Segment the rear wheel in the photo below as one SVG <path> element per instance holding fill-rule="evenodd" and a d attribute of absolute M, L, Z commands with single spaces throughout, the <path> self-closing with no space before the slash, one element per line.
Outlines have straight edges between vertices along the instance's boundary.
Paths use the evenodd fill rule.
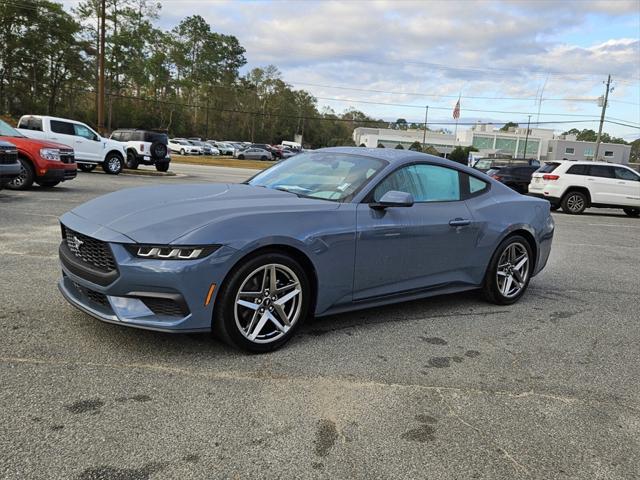
<path fill-rule="evenodd" d="M 261 159 L 262 161 L 266 161 L 267 159 L 267 157 L 266 156 L 262 156 Z"/>
<path fill-rule="evenodd" d="M 562 201 L 562 210 L 567 213 L 572 214 L 579 214 L 583 213 L 587 206 L 588 201 L 587 196 L 583 193 L 579 191 L 569 191 L 564 197 Z"/>
<path fill-rule="evenodd" d="M 87 173 L 93 171 L 96 167 L 96 165 L 94 164 L 84 164 L 80 163 L 79 165 L 78 163 L 78 168 L 82 171 Z"/>
<path fill-rule="evenodd" d="M 275 252 L 262 254 L 251 259 L 234 269 L 218 294 L 218 304 L 215 310 L 212 329 L 222 340 L 241 349 L 253 352 L 265 352 L 275 350 L 288 341 L 303 322 L 308 312 L 311 294 L 309 281 L 306 273 L 297 261 L 284 254 Z"/>
<path fill-rule="evenodd" d="M 555 204 L 551 204 L 550 206 L 550 210 L 553 211 L 557 211 L 559 209 L 559 205 Z"/>
<path fill-rule="evenodd" d="M 32 166 L 29 161 L 22 158 L 19 158 L 21 169 L 19 176 L 15 178 L 10 182 L 6 184 L 6 187 L 13 190 L 24 190 L 29 188 L 32 186 L 35 179 L 35 174 Z"/>
<path fill-rule="evenodd" d="M 624 208 L 623 210 L 625 214 L 631 217 L 640 217 L 640 208 Z"/>
<path fill-rule="evenodd" d="M 185 151 L 186 150 L 182 149 L 180 150 L 180 154 L 184 156 L 185 155 L 186 155 Z"/>
<path fill-rule="evenodd" d="M 161 163 L 156 163 L 155 166 L 156 170 L 160 172 L 167 172 L 169 169 L 170 162 L 159 162 Z"/>
<path fill-rule="evenodd" d="M 238 159 L 244 160 L 245 159 L 245 155 L 241 154 L 239 156 L 238 154 Z"/>
<path fill-rule="evenodd" d="M 117 175 L 122 172 L 123 166 L 123 161 L 119 154 L 113 153 L 107 154 L 107 156 L 102 165 L 103 171 L 108 174 Z"/>
<path fill-rule="evenodd" d="M 125 163 L 126 167 L 129 169 L 137 169 L 139 165 L 139 163 L 134 152 L 130 151 L 127 152 L 127 157 Z"/>
<path fill-rule="evenodd" d="M 497 249 L 490 263 L 486 273 L 483 288 L 483 295 L 490 302 L 502 305 L 514 304 L 523 294 L 528 286 L 531 274 L 533 257 L 529 243 L 523 236 L 515 235 L 504 240 Z"/>

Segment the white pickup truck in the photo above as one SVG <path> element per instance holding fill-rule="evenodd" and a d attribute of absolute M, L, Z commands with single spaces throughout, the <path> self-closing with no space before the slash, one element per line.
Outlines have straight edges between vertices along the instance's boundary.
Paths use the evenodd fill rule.
<path fill-rule="evenodd" d="M 81 170 L 87 172 L 91 171 L 100 164 L 106 173 L 117 175 L 122 171 L 126 154 L 124 144 L 101 136 L 87 125 L 77 121 L 56 117 L 33 115 L 25 115 L 20 118 L 17 128 L 21 133 L 30 138 L 53 141 L 67 145 L 75 150 L 75 160 Z"/>

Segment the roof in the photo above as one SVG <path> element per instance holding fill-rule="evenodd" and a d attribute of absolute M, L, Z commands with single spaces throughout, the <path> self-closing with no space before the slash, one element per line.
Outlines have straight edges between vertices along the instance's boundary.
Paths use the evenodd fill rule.
<path fill-rule="evenodd" d="M 545 163 L 557 163 L 564 164 L 562 163 L 573 164 L 582 164 L 595 165 L 616 166 L 628 166 L 626 165 L 617 163 L 600 161 L 580 160 L 546 160 Z"/>

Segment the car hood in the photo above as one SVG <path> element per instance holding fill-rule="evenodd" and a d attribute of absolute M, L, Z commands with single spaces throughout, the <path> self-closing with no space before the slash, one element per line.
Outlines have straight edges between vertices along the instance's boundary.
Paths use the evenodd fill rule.
<path fill-rule="evenodd" d="M 21 148 L 25 148 L 26 145 L 42 148 L 70 149 L 73 149 L 73 147 L 60 143 L 54 142 L 47 140 L 42 140 L 26 137 L 12 137 L 0 136 L 0 139 L 13 143 L 16 147 Z"/>
<path fill-rule="evenodd" d="M 137 243 L 154 244 L 169 244 L 190 233 L 212 223 L 218 223 L 246 215 L 273 214 L 296 211 L 303 212 L 313 210 L 334 210 L 340 207 L 338 203 L 319 199 L 301 198 L 291 193 L 243 184 L 184 184 L 186 185 L 141 187 L 117 191 L 94 199 L 75 208 L 70 213 L 92 223 L 124 235 Z"/>

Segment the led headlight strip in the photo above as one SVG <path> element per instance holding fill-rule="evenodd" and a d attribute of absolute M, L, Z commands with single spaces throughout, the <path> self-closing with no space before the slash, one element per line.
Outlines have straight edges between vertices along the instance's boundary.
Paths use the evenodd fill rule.
<path fill-rule="evenodd" d="M 138 257 L 142 258 L 168 260 L 190 260 L 202 258 L 212 253 L 220 247 L 218 246 L 182 246 L 178 247 L 170 246 L 151 246 L 153 245 L 137 246 L 133 245 L 128 247 L 131 252 Z"/>

